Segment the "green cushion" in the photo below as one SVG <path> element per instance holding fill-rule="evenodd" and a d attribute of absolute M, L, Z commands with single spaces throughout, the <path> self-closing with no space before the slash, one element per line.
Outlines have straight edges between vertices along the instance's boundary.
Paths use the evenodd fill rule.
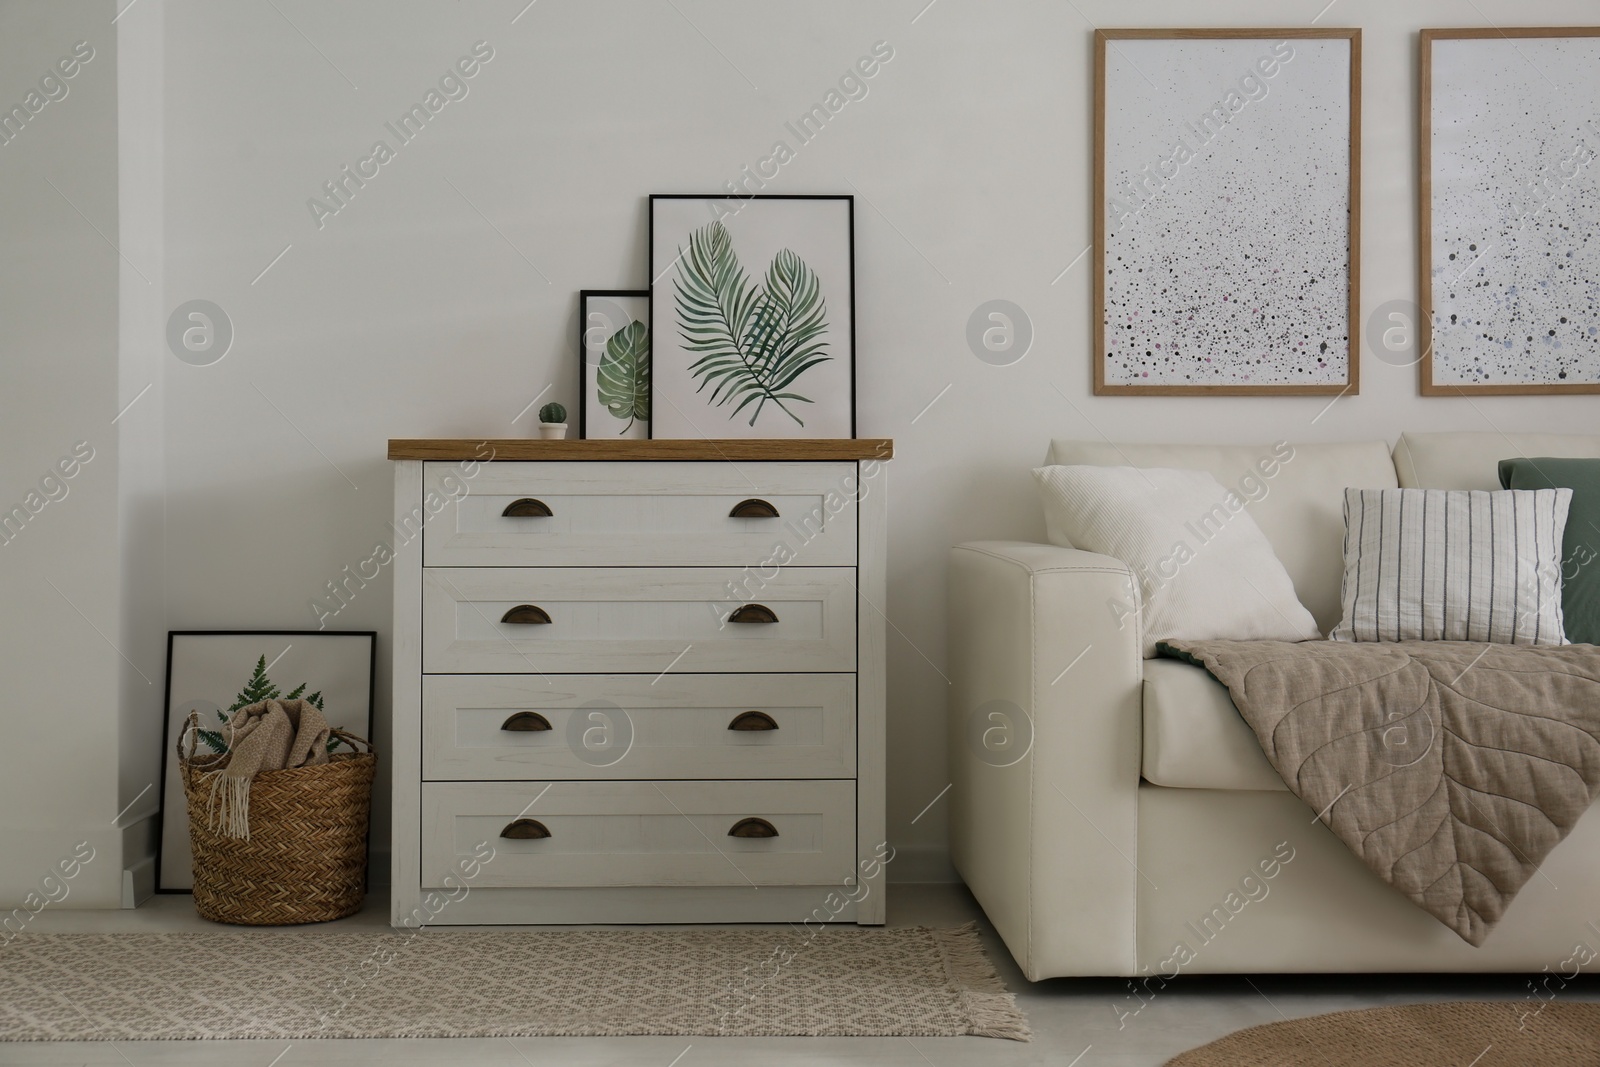
<path fill-rule="evenodd" d="M 1544 458 L 1502 459 L 1499 464 L 1500 483 L 1507 489 L 1571 488 L 1573 492 L 1563 540 L 1562 567 L 1562 603 L 1567 640 L 1575 643 L 1600 644 L 1600 459 Z"/>

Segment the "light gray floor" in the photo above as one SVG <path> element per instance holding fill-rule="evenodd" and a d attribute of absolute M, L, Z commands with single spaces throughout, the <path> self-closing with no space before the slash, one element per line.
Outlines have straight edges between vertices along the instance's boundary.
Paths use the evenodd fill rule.
<path fill-rule="evenodd" d="M 1114 979 L 1060 980 L 1031 984 L 1022 979 L 1002 944 L 985 925 L 985 942 L 1035 1032 L 1031 1044 L 978 1038 L 808 1038 L 762 1039 L 657 1037 L 394 1040 L 0 1043 L 0 1064 L 241 1065 L 248 1067 L 299 1067 L 310 1064 L 387 1067 L 469 1064 L 515 1067 L 630 1065 L 673 1067 L 869 1064 L 897 1067 L 1013 1067 L 1050 1064 L 1054 1067 L 1157 1067 L 1170 1057 L 1238 1029 L 1270 1021 L 1374 1005 L 1448 999 L 1523 999 L 1528 976 L 1183 977 L 1118 1026 L 1117 1004 L 1129 1004 L 1127 985 Z M 164 896 L 134 911 L 45 910 L 31 923 L 30 932 L 156 932 L 237 930 L 241 937 L 262 936 L 258 931 L 213 925 L 196 917 L 188 896 Z M 950 885 L 895 885 L 890 890 L 889 924 L 950 926 L 983 916 L 963 887 Z M 338 924 L 345 929 L 382 928 L 386 923 L 387 901 L 379 891 L 360 914 Z M 1600 986 L 1588 981 L 1562 992 L 1575 999 L 1600 1000 Z M 1343 1065 L 1336 1050 L 1329 1050 L 1329 1065 Z M 1478 1067 L 1494 1067 L 1492 1053 Z"/>

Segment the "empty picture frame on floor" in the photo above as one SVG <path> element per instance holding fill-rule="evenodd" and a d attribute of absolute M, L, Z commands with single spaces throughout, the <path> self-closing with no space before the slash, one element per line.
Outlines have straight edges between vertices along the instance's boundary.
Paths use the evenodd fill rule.
<path fill-rule="evenodd" d="M 725 195 L 659 194 L 650 196 L 651 436 L 658 439 L 779 438 L 849 439 L 855 437 L 853 196 L 846 195 Z"/>
<path fill-rule="evenodd" d="M 304 682 L 304 697 L 320 692 L 324 714 L 331 725 L 371 740 L 376 631 L 169 631 L 165 699 L 166 716 L 162 747 L 162 805 L 158 839 L 157 892 L 186 893 L 192 890 L 192 856 L 188 827 L 189 816 L 176 750 L 191 712 L 197 712 L 202 726 L 225 740 L 222 716 L 238 701 L 259 662 L 283 698 Z M 213 751 L 205 743 L 196 743 L 200 753 Z"/>
<path fill-rule="evenodd" d="M 1419 319 L 1420 384 L 1423 395 L 1600 393 L 1600 163 L 1600 27 L 1486 28 L 1421 30 L 1419 116 Z"/>
<path fill-rule="evenodd" d="M 579 436 L 584 439 L 645 439 L 649 437 L 651 372 L 648 290 L 581 290 L 580 295 L 580 375 Z"/>
<path fill-rule="evenodd" d="M 1097 31 L 1094 137 L 1094 390 L 1096 394 L 1342 394 L 1359 388 L 1359 161 L 1361 32 L 1357 29 L 1111 29 Z"/>

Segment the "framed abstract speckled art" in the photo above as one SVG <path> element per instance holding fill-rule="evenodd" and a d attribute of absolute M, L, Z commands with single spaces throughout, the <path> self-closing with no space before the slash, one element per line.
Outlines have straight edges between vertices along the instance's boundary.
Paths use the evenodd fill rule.
<path fill-rule="evenodd" d="M 1117 29 L 1096 31 L 1094 158 L 1094 390 L 1096 394 L 1341 394 L 1358 392 L 1360 29 Z"/>
<path fill-rule="evenodd" d="M 1420 42 L 1419 151 L 1419 329 L 1423 395 L 1600 393 L 1600 141 L 1600 86 L 1591 75 L 1600 67 L 1600 27 L 1423 29 Z"/>

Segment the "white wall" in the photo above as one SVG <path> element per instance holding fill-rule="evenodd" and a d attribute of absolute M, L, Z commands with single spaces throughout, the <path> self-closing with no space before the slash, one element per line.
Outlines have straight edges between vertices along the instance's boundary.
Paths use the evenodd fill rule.
<path fill-rule="evenodd" d="M 118 479 L 122 604 L 119 645 L 129 657 L 121 663 L 118 811 L 123 811 L 123 866 L 134 871 L 129 886 L 140 896 L 153 892 L 157 821 L 159 812 L 165 654 L 165 549 L 164 374 L 172 356 L 165 346 L 163 175 L 164 153 L 164 0 L 142 0 L 138 16 L 117 19 L 119 249 L 122 253 L 119 313 L 119 462 Z"/>
<path fill-rule="evenodd" d="M 1404 429 L 1593 429 L 1600 398 L 1420 399 L 1413 371 L 1366 358 L 1361 396 L 1342 399 L 1313 425 L 1327 398 L 1092 398 L 1088 256 L 1057 279 L 1090 241 L 1091 20 L 1098 25 L 1307 25 L 1327 0 L 1078 0 L 1074 2 L 836 1 L 758 5 L 727 0 L 539 0 L 512 23 L 526 0 L 348 3 L 170 0 L 166 7 L 165 306 L 203 297 L 224 307 L 237 330 L 232 352 L 212 367 L 165 361 L 168 619 L 174 628 L 314 626 L 308 600 L 384 536 L 391 483 L 383 445 L 389 436 L 518 436 L 532 428 L 510 420 L 546 385 L 570 407 L 575 399 L 576 290 L 645 284 L 646 193 L 714 190 L 766 155 L 784 130 L 880 39 L 895 57 L 766 191 L 857 193 L 859 433 L 898 440 L 892 471 L 890 837 L 910 850 L 901 876 L 940 873 L 945 829 L 941 804 L 910 824 L 944 786 L 944 556 L 949 545 L 969 538 L 1043 535 L 1028 472 L 1051 436 L 1234 441 L 1387 438 Z M 1319 23 L 1365 29 L 1363 301 L 1367 308 L 1414 294 L 1415 30 L 1424 25 L 1582 23 L 1595 15 L 1585 0 L 1338 1 Z M 480 39 L 496 50 L 469 90 L 319 230 L 305 204 Z M 1037 330 L 1031 354 L 1010 368 L 981 364 L 963 339 L 969 313 L 997 296 L 1023 306 Z M 388 587 L 370 586 L 332 624 L 389 630 Z M 25 662 L 56 662 L 72 636 L 64 619 Z"/>
<path fill-rule="evenodd" d="M 42 883 L 86 841 L 95 856 L 67 883 L 66 904 L 117 907 L 121 886 L 120 835 L 112 826 L 118 811 L 117 711 L 126 662 L 121 658 L 118 467 L 118 307 L 117 68 L 111 1 L 69 4 L 9 3 L 0 5 L 0 106 L 9 111 L 84 40 L 94 54 L 71 78 L 48 84 L 52 96 L 0 150 L 0 441 L 0 513 L 18 506 L 38 513 L 13 526 L 0 545 L 0 731 L 0 902 L 7 912 L 33 891 L 57 900 L 63 882 Z M 88 464 L 66 464 L 74 476 L 41 484 L 81 441 Z M 146 672 L 159 672 L 159 659 L 140 664 Z"/>

